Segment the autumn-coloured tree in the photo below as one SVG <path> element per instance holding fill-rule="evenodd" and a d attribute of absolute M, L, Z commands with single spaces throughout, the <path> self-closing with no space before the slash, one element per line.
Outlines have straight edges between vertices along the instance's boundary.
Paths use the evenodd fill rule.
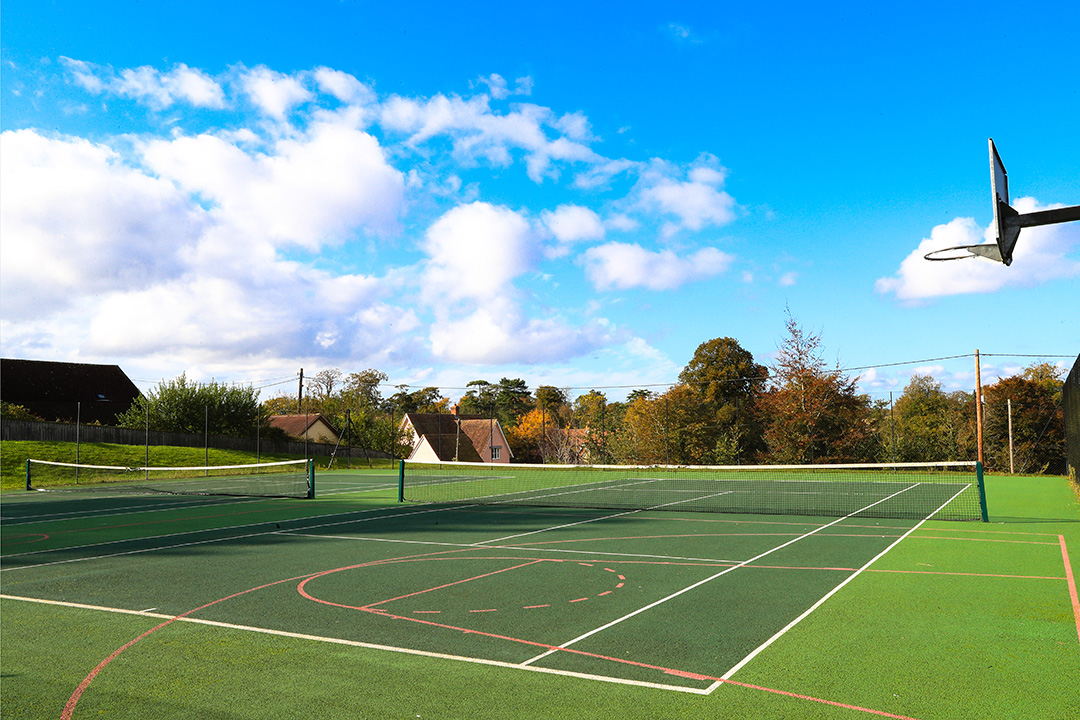
<path fill-rule="evenodd" d="M 758 410 L 763 423 L 768 455 L 764 458 L 767 462 L 785 464 L 854 462 L 874 460 L 878 453 L 878 439 L 873 430 L 868 397 L 856 393 L 856 380 L 845 376 L 839 369 L 829 370 L 821 355 L 821 335 L 805 331 L 790 315 L 785 325 L 789 335 L 782 342 L 771 372 L 771 386 L 759 399 Z"/>
<path fill-rule="evenodd" d="M 1066 444 L 1063 414 L 1061 404 L 1062 383 L 1060 372 L 1047 363 L 1028 368 L 1018 375 L 1004 378 L 984 389 L 986 405 L 984 433 L 985 458 L 988 468 L 1004 471 L 1009 471 L 1009 451 L 1008 406 L 1011 399 L 1014 464 L 1017 473 L 1065 473 Z"/>

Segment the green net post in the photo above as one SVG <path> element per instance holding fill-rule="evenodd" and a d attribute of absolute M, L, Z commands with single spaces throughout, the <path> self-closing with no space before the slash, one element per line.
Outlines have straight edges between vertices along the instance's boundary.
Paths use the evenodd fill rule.
<path fill-rule="evenodd" d="M 308 465 L 308 491 L 307 498 L 312 500 L 315 496 L 315 475 L 314 460 L 309 460 Z"/>
<path fill-rule="evenodd" d="M 399 467 L 399 485 L 398 502 L 405 502 L 404 490 L 405 468 L 405 460 L 401 459 Z"/>
<path fill-rule="evenodd" d="M 31 463 L 29 459 L 27 459 L 26 464 L 25 478 L 26 486 L 26 490 L 32 490 L 31 479 Z"/>
<path fill-rule="evenodd" d="M 983 466 L 981 462 L 977 462 L 976 465 L 977 483 L 981 515 L 982 522 L 988 522 L 988 513 L 985 492 Z"/>

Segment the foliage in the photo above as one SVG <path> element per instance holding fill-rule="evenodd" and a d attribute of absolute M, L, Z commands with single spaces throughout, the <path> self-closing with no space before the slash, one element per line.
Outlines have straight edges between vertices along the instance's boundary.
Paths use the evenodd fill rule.
<path fill-rule="evenodd" d="M 1066 443 L 1063 412 L 1061 406 L 1062 384 L 1057 375 L 1048 375 L 1043 372 L 1043 368 L 1033 366 L 1019 375 L 1002 379 L 985 389 L 984 454 L 988 468 L 1003 471 L 1009 471 L 1009 400 L 1012 406 L 1012 430 L 1014 465 L 1017 473 L 1065 472 Z"/>
<path fill-rule="evenodd" d="M 23 406 L 7 402 L 0 402 L 0 418 L 5 420 L 22 421 L 42 421 L 44 420 L 31 412 Z"/>
<path fill-rule="evenodd" d="M 962 459 L 958 439 L 957 421 L 961 419 L 962 397 L 951 396 L 943 391 L 939 383 L 930 375 L 914 374 L 893 408 L 894 428 L 888 443 L 897 461 L 906 462 L 953 460 Z"/>
<path fill-rule="evenodd" d="M 450 413 L 449 400 L 441 395 L 437 387 L 426 387 L 409 393 L 403 389 L 391 396 L 388 401 L 395 411 L 400 415 L 408 413 L 435 413 L 446 414 Z"/>
<path fill-rule="evenodd" d="M 475 380 L 468 383 L 469 389 L 459 403 L 460 413 L 468 415 L 495 416 L 506 431 L 515 426 L 521 418 L 535 406 L 535 402 L 524 380 L 519 378 L 511 379 L 503 377 L 497 385 L 484 380 Z"/>
<path fill-rule="evenodd" d="M 856 393 L 855 380 L 844 376 L 839 370 L 828 370 L 821 356 L 821 335 L 804 331 L 795 319 L 789 316 L 786 324 L 788 335 L 781 344 L 772 372 L 771 387 L 759 398 L 758 409 L 764 423 L 764 433 L 768 454 L 764 459 L 769 462 L 784 464 L 872 461 L 880 452 L 879 440 L 873 429 L 869 398 Z"/>
<path fill-rule="evenodd" d="M 189 381 L 184 373 L 170 381 L 162 381 L 146 395 L 139 395 L 128 410 L 116 416 L 120 427 L 141 428 L 149 426 L 150 430 L 169 432 L 198 433 L 208 432 L 214 434 L 246 437 L 254 433 L 259 414 L 263 413 L 262 424 L 266 424 L 267 415 L 257 401 L 258 392 L 251 387 L 231 386 L 214 382 L 198 383 Z"/>
<path fill-rule="evenodd" d="M 700 396 L 702 423 L 697 432 L 696 445 L 711 447 L 711 451 L 698 450 L 697 455 L 710 456 L 718 463 L 737 462 L 744 458 L 749 458 L 764 449 L 763 430 L 755 412 L 757 401 L 765 389 L 768 373 L 767 368 L 756 363 L 751 353 L 740 346 L 736 340 L 726 337 L 709 340 L 699 345 L 690 361 L 679 376 L 679 380 Z"/>

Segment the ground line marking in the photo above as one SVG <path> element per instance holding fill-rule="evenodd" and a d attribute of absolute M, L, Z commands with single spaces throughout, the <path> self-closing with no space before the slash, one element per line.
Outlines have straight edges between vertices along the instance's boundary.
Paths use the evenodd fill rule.
<path fill-rule="evenodd" d="M 732 675 L 747 664 L 752 659 L 808 616 L 825 602 L 898 544 L 930 519 L 966 489 L 966 488 L 959 491 L 947 500 L 927 517 L 920 521 L 906 533 L 892 543 L 822 597 L 809 608 L 793 620 L 745 657 L 723 675 L 720 680 L 729 680 Z"/>
<path fill-rule="evenodd" d="M 554 649 L 548 650 L 524 662 L 525 666 L 541 659 L 555 652 L 559 649 L 565 649 L 582 640 L 616 625 L 626 620 L 705 584 L 713 580 L 792 544 L 892 498 L 919 485 L 915 484 L 866 506 L 855 512 L 814 529 L 807 533 L 766 551 L 756 556 L 734 565 L 678 591 L 581 635 L 560 645 Z"/>

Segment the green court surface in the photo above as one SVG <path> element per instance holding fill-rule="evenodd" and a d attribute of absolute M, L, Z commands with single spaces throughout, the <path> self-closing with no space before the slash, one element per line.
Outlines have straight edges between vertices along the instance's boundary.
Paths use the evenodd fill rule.
<path fill-rule="evenodd" d="M 1080 506 L 1064 478 L 986 478 L 991 523 L 796 516 L 397 503 L 396 472 L 383 470 L 320 473 L 317 499 L 261 499 L 15 492 L 2 495 L 0 710 L 5 718 L 267 718 L 598 718 L 1075 718 L 1080 716 L 1080 609 L 1076 586 L 1080 539 Z"/>

